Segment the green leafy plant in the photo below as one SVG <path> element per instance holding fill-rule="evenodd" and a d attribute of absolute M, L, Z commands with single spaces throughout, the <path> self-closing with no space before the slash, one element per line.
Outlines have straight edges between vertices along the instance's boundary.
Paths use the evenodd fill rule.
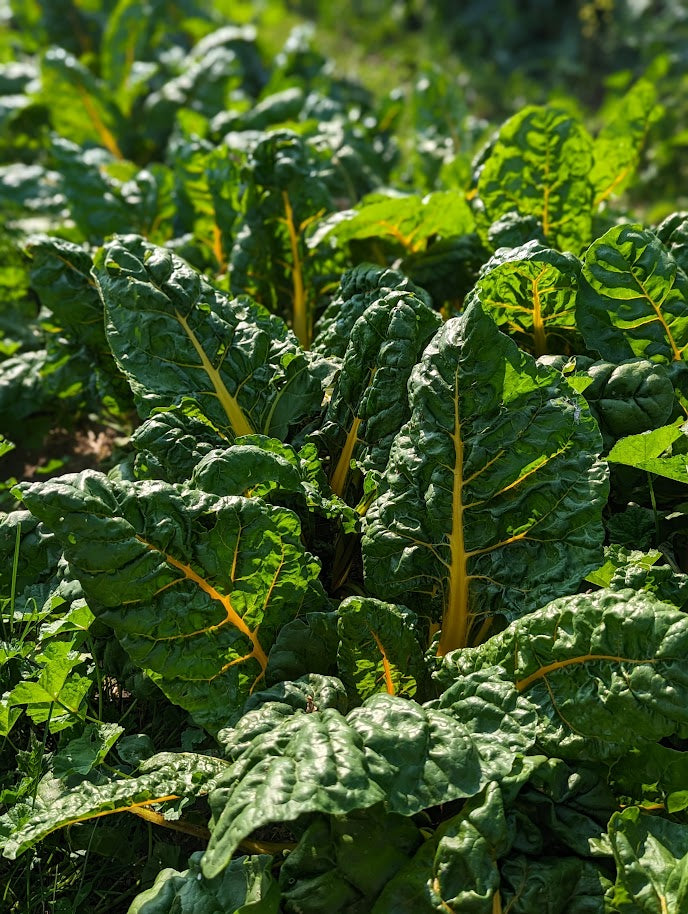
<path fill-rule="evenodd" d="M 269 58 L 251 26 L 219 24 L 203 3 L 120 3 L 69 4 L 72 32 L 40 2 L 14 12 L 43 50 L 16 76 L 0 67 L 0 93 L 13 129 L 26 116 L 35 136 L 20 148 L 28 160 L 0 167 L 0 196 L 13 220 L 0 291 L 16 283 L 15 299 L 0 294 L 0 413 L 15 446 L 0 438 L 5 460 L 21 448 L 17 425 L 53 408 L 110 418 L 126 440 L 108 465 L 41 479 L 35 472 L 11 489 L 20 504 L 1 516 L 0 826 L 10 912 L 36 904 L 25 884 L 32 860 L 53 879 L 55 907 L 111 903 L 87 878 L 95 854 L 124 880 L 113 910 L 137 914 L 438 912 L 588 914 L 680 911 L 686 902 L 688 622 L 686 455 L 688 304 L 682 211 L 653 229 L 619 208 L 657 113 L 654 85 L 641 79 L 611 108 L 595 134 L 571 106 L 529 105 L 509 119 L 470 161 L 462 143 L 479 138 L 446 80 L 413 89 L 418 143 L 396 154 L 400 96 L 378 105 L 361 87 L 336 76 L 302 30 Z M 454 106 L 438 119 L 444 92 Z"/>

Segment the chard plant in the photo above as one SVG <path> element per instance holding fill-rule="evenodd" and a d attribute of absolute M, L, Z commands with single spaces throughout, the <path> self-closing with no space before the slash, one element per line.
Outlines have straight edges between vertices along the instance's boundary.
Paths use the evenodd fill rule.
<path fill-rule="evenodd" d="M 52 839 L 76 843 L 84 825 L 104 819 L 122 843 L 136 826 L 185 835 L 189 852 L 138 886 L 128 914 L 473 912 L 477 914 L 668 914 L 688 906 L 686 567 L 688 288 L 681 213 L 654 227 L 610 217 L 601 207 L 629 179 L 654 116 L 654 91 L 638 83 L 595 139 L 577 117 L 553 107 L 529 107 L 509 120 L 478 156 L 465 184 L 422 194 L 381 191 L 394 156 L 382 131 L 375 157 L 351 114 L 353 89 L 332 79 L 296 37 L 267 75 L 250 30 L 212 30 L 174 67 L 143 23 L 129 31 L 133 5 L 122 1 L 108 27 L 108 54 L 97 77 L 66 50 L 45 55 L 40 86 L 47 99 L 58 85 L 82 104 L 56 113 L 45 151 L 63 198 L 26 242 L 30 287 L 41 303 L 30 336 L 0 362 L 5 422 L 32 414 L 20 396 L 19 365 L 34 365 L 34 378 L 60 377 L 59 341 L 83 358 L 63 399 L 81 409 L 101 397 L 112 416 L 137 416 L 125 449 L 107 473 L 92 469 L 14 486 L 15 505 L 0 517 L 3 661 L 0 735 L 21 747 L 19 780 L 3 771 L 0 824 L 4 857 L 11 862 Z M 0 191 L 23 228 L 36 199 L 45 201 L 51 172 L 44 164 L 0 176 Z M 157 89 L 147 92 L 128 61 L 158 54 Z M 138 143 L 157 162 L 129 161 Z M 347 200 L 334 198 L 346 173 Z M 74 192 L 78 162 L 84 192 Z"/>

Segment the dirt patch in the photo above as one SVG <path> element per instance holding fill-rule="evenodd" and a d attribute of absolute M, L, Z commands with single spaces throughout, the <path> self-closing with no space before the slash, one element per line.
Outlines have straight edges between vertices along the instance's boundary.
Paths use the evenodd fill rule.
<path fill-rule="evenodd" d="M 106 468 L 116 445 L 117 439 L 121 433 L 114 429 L 94 422 L 82 422 L 73 429 L 57 428 L 50 430 L 45 436 L 40 446 L 33 448 L 17 447 L 0 460 L 0 479 L 13 478 L 17 480 L 41 480 L 90 468 L 99 469 Z"/>

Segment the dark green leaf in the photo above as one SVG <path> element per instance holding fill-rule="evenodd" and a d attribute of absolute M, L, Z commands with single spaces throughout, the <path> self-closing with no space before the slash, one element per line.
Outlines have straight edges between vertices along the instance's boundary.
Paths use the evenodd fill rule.
<path fill-rule="evenodd" d="M 393 444 L 380 495 L 366 514 L 363 550 L 367 585 L 375 596 L 396 599 L 442 623 L 440 654 L 483 638 L 488 618 L 495 612 L 514 617 L 540 605 L 555 593 L 564 594 L 576 588 L 586 573 L 600 564 L 602 533 L 600 512 L 607 495 L 606 469 L 597 457 L 601 444 L 598 430 L 582 399 L 572 391 L 558 373 L 540 367 L 500 332 L 475 302 L 462 318 L 448 321 L 427 348 L 410 381 L 411 418 Z"/>

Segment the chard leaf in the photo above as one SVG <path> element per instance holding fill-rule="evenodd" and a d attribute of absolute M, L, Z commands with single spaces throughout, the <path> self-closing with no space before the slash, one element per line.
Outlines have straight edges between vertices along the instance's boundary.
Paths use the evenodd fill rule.
<path fill-rule="evenodd" d="M 102 784 L 94 784 L 87 780 L 67 790 L 61 781 L 53 781 L 45 785 L 44 797 L 39 790 L 35 805 L 17 805 L 0 818 L 0 835 L 3 839 L 3 856 L 13 859 L 57 829 L 104 815 L 130 811 L 136 813 L 139 808 L 182 797 L 197 797 L 207 793 L 212 781 L 227 768 L 227 763 L 219 759 L 190 753 L 161 753 L 143 762 L 137 777 L 115 779 Z"/>
<path fill-rule="evenodd" d="M 459 814 L 447 820 L 421 848 L 408 866 L 386 886 L 371 913 L 382 914 L 392 911 L 402 914 L 431 914 L 448 910 L 466 912 L 473 914 L 492 914 L 500 909 L 498 858 L 508 851 L 511 840 L 500 789 L 495 783 L 490 783 L 480 795 L 469 800 Z"/>
<path fill-rule="evenodd" d="M 559 373 L 539 366 L 502 334 L 475 301 L 462 317 L 448 321 L 431 342 L 409 380 L 411 417 L 394 441 L 378 498 L 367 512 L 362 546 L 367 587 L 376 597 L 397 599 L 442 624 L 440 654 L 482 639 L 490 617 L 498 612 L 512 618 L 537 607 L 553 595 L 574 591 L 587 572 L 600 565 L 602 536 L 601 509 L 607 494 L 606 468 L 597 456 L 602 446 L 597 428 L 582 398 L 571 390 Z"/>
<path fill-rule="evenodd" d="M 27 251 L 32 260 L 31 273 L 31 282 L 43 305 L 50 310 L 57 320 L 77 335 L 79 340 L 97 349 L 107 349 L 103 320 L 103 308 L 95 283 L 90 274 L 92 266 L 92 257 L 86 248 L 66 240 L 45 235 L 38 235 L 28 238 Z"/>
<path fill-rule="evenodd" d="M 311 612 L 285 624 L 280 630 L 269 654 L 265 677 L 267 685 L 289 680 L 294 680 L 308 672 L 319 673 L 325 675 L 337 675 L 337 655 L 339 640 L 337 629 L 337 615 L 333 612 Z"/>
<path fill-rule="evenodd" d="M 410 819 L 375 809 L 342 817 L 318 818 L 306 831 L 295 849 L 291 851 L 280 870 L 280 882 L 284 899 L 290 910 L 297 910 L 302 914 L 322 914 L 323 910 L 335 914 L 366 914 L 381 890 L 423 841 L 421 832 Z"/>
<path fill-rule="evenodd" d="M 683 423 L 681 418 L 673 425 L 660 427 L 649 432 L 624 438 L 617 442 L 607 456 L 609 462 L 629 466 L 688 484 L 688 454 L 679 453 L 669 456 L 661 456 L 672 444 L 685 436 L 685 431 L 676 423 Z"/>
<path fill-rule="evenodd" d="M 688 711 L 681 697 L 688 686 L 688 668 L 684 660 L 688 646 L 688 617 L 671 606 L 661 602 L 650 594 L 608 590 L 562 598 L 518 620 L 479 647 L 455 652 L 447 659 L 437 678 L 445 684 L 493 665 L 501 666 L 519 691 L 538 706 L 538 744 L 549 754 L 566 759 L 615 759 L 641 744 L 656 742 L 671 735 L 688 733 Z M 461 691 L 460 680 L 447 695 L 448 701 Z"/>
<path fill-rule="evenodd" d="M 584 396 L 600 426 L 606 443 L 611 443 L 624 436 L 642 433 L 663 426 L 670 421 L 676 405 L 673 383 L 665 366 L 645 359 L 630 359 L 617 364 L 602 361 L 595 363 L 585 370 L 592 383 L 585 388 Z"/>
<path fill-rule="evenodd" d="M 617 877 L 612 901 L 619 914 L 668 914 L 685 910 L 688 903 L 688 826 L 667 820 L 644 815 L 638 807 L 631 807 L 611 816 L 609 834 L 617 867 Z"/>
<path fill-rule="evenodd" d="M 343 358 L 349 344 L 351 332 L 356 322 L 370 305 L 383 298 L 391 291 L 402 293 L 410 293 L 430 307 L 432 303 L 426 292 L 414 284 L 403 274 L 395 270 L 368 263 L 362 263 L 344 273 L 334 296 L 315 326 L 316 335 L 312 347 L 312 351 L 324 357 L 331 357 Z"/>
<path fill-rule="evenodd" d="M 516 249 L 500 251 L 485 265 L 469 299 L 477 298 L 486 312 L 490 314 L 498 325 L 513 334 L 516 341 L 537 357 L 553 352 L 566 350 L 576 337 L 575 306 L 580 268 L 577 258 L 542 246 L 535 240 Z"/>
<path fill-rule="evenodd" d="M 641 79 L 617 102 L 609 119 L 594 141 L 593 152 L 593 163 L 590 178 L 595 194 L 595 205 L 624 190 L 637 167 L 647 134 L 651 126 L 662 114 L 657 104 L 657 90 L 649 80 Z"/>
<path fill-rule="evenodd" d="M 189 858 L 189 868 L 182 873 L 170 868 L 163 869 L 158 875 L 153 886 L 137 896 L 126 914 L 221 914 L 225 912 L 233 914 L 277 914 L 280 910 L 280 894 L 278 885 L 272 877 L 270 870 L 273 865 L 273 857 L 266 854 L 239 857 L 231 861 L 224 871 L 212 880 L 205 879 L 200 868 L 201 852 L 196 852 Z"/>
<path fill-rule="evenodd" d="M 401 245 L 408 254 L 423 249 L 429 237 L 438 235 L 444 238 L 469 234 L 474 228 L 473 215 L 463 193 L 455 190 L 434 192 L 423 197 L 416 195 L 397 195 L 386 198 L 380 194 L 373 194 L 370 199 L 364 199 L 356 209 L 336 213 L 322 221 L 309 239 L 309 246 L 316 247 L 327 237 L 334 237 L 340 244 L 360 239 L 383 238 Z"/>
<path fill-rule="evenodd" d="M 648 569 L 652 566 L 662 557 L 662 553 L 656 550 L 647 553 L 636 550 L 629 550 L 617 545 L 605 547 L 605 561 L 603 565 L 587 575 L 585 580 L 602 588 L 609 587 L 616 573 L 621 569 L 626 569 L 632 566 Z"/>
<path fill-rule="evenodd" d="M 315 438 L 332 456 L 330 483 L 334 492 L 343 498 L 346 494 L 352 459 L 365 470 L 385 470 L 393 438 L 410 415 L 406 391 L 409 377 L 427 344 L 442 324 L 440 316 L 412 294 L 405 292 L 389 292 L 369 305 L 351 328 L 349 344 L 322 425 Z"/>
<path fill-rule="evenodd" d="M 635 357 L 640 357 L 663 363 L 682 362 L 688 343 L 688 277 L 654 233 L 635 224 L 616 225 L 589 246 L 583 259 L 582 280 L 578 298 L 577 322 L 589 348 L 600 352 L 603 358 L 616 362 Z"/>
<path fill-rule="evenodd" d="M 110 97 L 104 84 L 91 73 L 89 69 L 63 48 L 56 47 L 48 50 L 43 58 L 42 71 L 43 94 L 49 105 L 53 126 L 60 135 L 79 145 L 95 143 L 105 148 L 117 159 L 124 158 L 120 145 L 126 121 Z"/>
<path fill-rule="evenodd" d="M 523 855 L 513 855 L 503 863 L 501 868 L 502 880 L 502 909 L 512 914 L 529 914 L 536 911 L 540 914 L 609 914 L 605 896 L 611 885 L 603 871 L 588 860 L 573 856 L 542 856 L 536 859 Z"/>
<path fill-rule="evenodd" d="M 340 677 L 349 690 L 364 700 L 377 692 L 384 691 L 391 695 L 414 697 L 418 689 L 422 693 L 427 675 L 421 638 L 416 615 L 405 608 L 370 598 L 353 596 L 343 601 L 338 608 L 338 631 L 340 639 L 337 658 Z"/>
<path fill-rule="evenodd" d="M 220 495 L 241 495 L 248 498 L 258 498 L 297 509 L 303 506 L 305 510 L 318 513 L 327 518 L 341 520 L 347 532 L 354 532 L 357 527 L 357 514 L 339 498 L 331 493 L 315 447 L 311 442 L 298 451 L 277 439 L 255 435 L 239 438 L 232 447 L 211 451 L 202 457 L 192 474 L 191 485 L 204 491 Z"/>
<path fill-rule="evenodd" d="M 186 412 L 189 401 L 226 437 L 257 433 L 267 434 L 283 439 L 291 427 L 319 409 L 321 398 L 320 382 L 310 369 L 308 361 L 282 321 L 248 300 L 231 300 L 208 284 L 203 278 L 174 255 L 133 235 L 112 242 L 96 254 L 94 271 L 106 308 L 108 340 L 119 366 L 127 375 L 145 416 L 155 408 L 174 405 Z"/>
<path fill-rule="evenodd" d="M 223 438 L 213 426 L 187 403 L 183 408 L 156 412 L 136 429 L 130 440 L 137 452 L 134 465 L 136 478 L 158 478 L 170 482 L 183 482 L 189 480 L 195 468 L 202 458 L 214 450 L 229 445 L 227 439 Z"/>
<path fill-rule="evenodd" d="M 301 546 L 299 521 L 292 512 L 268 506 L 260 500 L 217 496 L 160 482 L 118 483 L 91 471 L 25 487 L 22 498 L 56 535 L 96 617 L 110 625 L 134 662 L 147 671 L 170 700 L 189 711 L 200 725 L 214 731 L 236 716 L 251 690 L 263 679 L 270 647 L 280 626 L 304 608 L 320 609 L 326 598 L 318 581 L 319 565 Z"/>
<path fill-rule="evenodd" d="M 592 163 L 592 140 L 583 126 L 565 111 L 550 107 L 528 106 L 508 120 L 501 128 L 497 140 L 481 170 L 478 182 L 478 195 L 484 207 L 487 226 L 515 210 L 521 217 L 536 217 L 546 244 L 560 250 L 579 252 L 590 240 L 593 190 L 589 177 Z"/>
<path fill-rule="evenodd" d="M 508 692 L 488 685 L 477 691 L 467 706 L 437 710 L 382 693 L 374 696 L 345 718 L 332 707 L 316 713 L 292 715 L 253 738 L 219 781 L 209 798 L 213 815 L 211 839 L 202 863 L 205 876 L 210 879 L 223 870 L 243 838 L 267 823 L 291 821 L 308 812 L 343 815 L 383 803 L 386 811 L 408 817 L 430 806 L 479 793 L 490 780 L 506 776 L 512 769 L 517 754 L 531 747 L 535 715 L 510 686 Z M 469 705 L 472 713 L 484 711 L 491 721 L 500 720 L 501 740 L 470 725 Z M 468 721 L 464 724 L 457 715 L 465 711 Z"/>
<path fill-rule="evenodd" d="M 688 212 L 676 212 L 665 218 L 655 229 L 656 234 L 684 272 L 688 273 Z"/>

